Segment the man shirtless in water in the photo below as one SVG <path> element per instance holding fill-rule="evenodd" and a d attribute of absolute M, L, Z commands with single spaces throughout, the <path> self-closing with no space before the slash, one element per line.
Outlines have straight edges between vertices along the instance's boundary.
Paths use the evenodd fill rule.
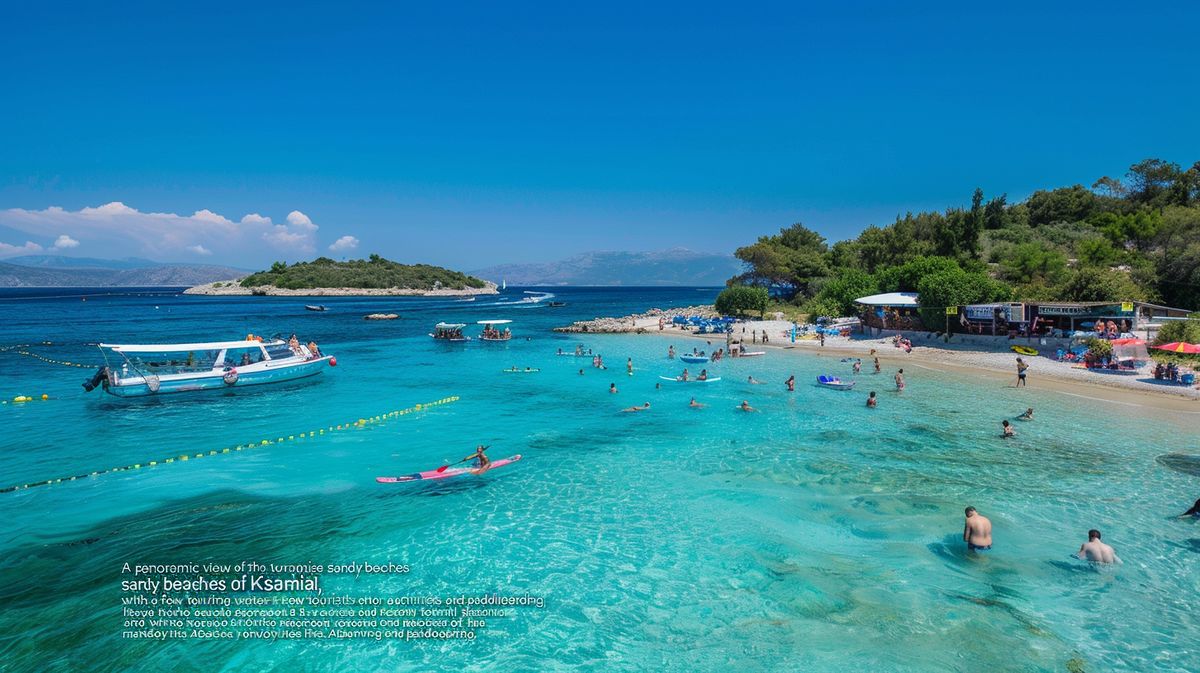
<path fill-rule="evenodd" d="M 992 525 L 989 519 L 979 514 L 973 506 L 968 506 L 965 510 L 965 522 L 963 534 L 963 540 L 967 543 L 968 551 L 987 551 L 991 549 L 992 543 Z"/>
<path fill-rule="evenodd" d="M 1083 544 L 1077 554 L 1079 558 L 1090 562 L 1106 564 L 1123 563 L 1115 553 L 1113 547 L 1101 541 L 1101 532 L 1095 529 L 1091 529 L 1088 533 L 1089 541 Z"/>

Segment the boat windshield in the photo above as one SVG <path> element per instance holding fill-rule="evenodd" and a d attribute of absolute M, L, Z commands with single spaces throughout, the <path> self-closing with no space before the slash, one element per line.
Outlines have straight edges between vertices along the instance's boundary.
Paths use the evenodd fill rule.
<path fill-rule="evenodd" d="M 278 360 L 297 356 L 286 343 L 279 343 L 266 346 L 265 347 L 267 354 L 271 360 Z"/>
<path fill-rule="evenodd" d="M 213 369 L 221 352 L 220 350 L 199 351 L 158 352 L 150 353 L 123 353 L 128 365 L 144 373 L 158 375 L 167 375 L 171 374 L 207 372 Z"/>
<path fill-rule="evenodd" d="M 262 350 L 257 344 L 239 348 L 230 348 L 226 350 L 224 361 L 224 366 L 237 367 L 261 362 L 264 358 Z"/>

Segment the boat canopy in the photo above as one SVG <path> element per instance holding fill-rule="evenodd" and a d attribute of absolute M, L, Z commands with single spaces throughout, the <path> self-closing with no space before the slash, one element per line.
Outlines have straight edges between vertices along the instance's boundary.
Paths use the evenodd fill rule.
<path fill-rule="evenodd" d="M 281 340 L 266 341 L 248 340 L 238 341 L 188 343 L 176 344 L 139 344 L 131 345 L 99 344 L 99 348 L 104 348 L 123 353 L 169 353 L 189 351 L 213 351 L 227 349 L 266 346 L 285 343 Z"/>
<path fill-rule="evenodd" d="M 507 324 L 512 322 L 512 320 L 502 319 L 498 319 L 494 320 L 483 320 L 477 321 L 477 324 L 486 325 L 490 325 Z"/>
<path fill-rule="evenodd" d="M 873 306 L 906 307 L 916 307 L 918 304 L 918 297 L 917 293 L 907 292 L 892 292 L 867 296 L 855 299 L 855 303 Z"/>
<path fill-rule="evenodd" d="M 467 326 L 465 323 L 449 323 L 439 322 L 434 328 L 440 330 L 453 329 L 460 329 Z"/>

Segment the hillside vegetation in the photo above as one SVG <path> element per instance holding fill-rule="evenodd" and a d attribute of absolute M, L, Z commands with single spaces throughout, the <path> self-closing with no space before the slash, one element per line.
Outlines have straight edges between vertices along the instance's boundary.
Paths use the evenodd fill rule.
<path fill-rule="evenodd" d="M 483 288 L 486 284 L 480 279 L 441 267 L 421 264 L 407 265 L 394 262 L 373 254 L 366 260 L 353 260 L 340 262 L 324 257 L 308 262 L 298 262 L 289 266 L 283 262 L 275 262 L 270 269 L 249 275 L 240 281 L 243 287 L 271 286 L 286 289 L 343 288 L 377 289 L 404 288 L 421 290 Z"/>
<path fill-rule="evenodd" d="M 878 292 L 918 291 L 922 305 L 933 314 L 945 306 L 988 301 L 1029 300 L 1115 301 L 1143 300 L 1192 309 L 1200 307 L 1200 161 L 1185 171 L 1174 163 L 1149 158 L 1132 166 L 1122 180 L 1103 176 L 1089 188 L 1079 185 L 1038 191 L 1022 202 L 1009 204 L 1004 194 L 988 199 L 976 188 L 969 208 L 949 208 L 941 212 L 907 213 L 885 227 L 869 226 L 855 239 L 829 244 L 821 235 L 798 223 L 737 250 L 735 255 L 746 264 L 746 272 L 729 280 L 730 285 L 769 286 L 786 301 L 816 315 L 849 315 L 854 298 Z"/>

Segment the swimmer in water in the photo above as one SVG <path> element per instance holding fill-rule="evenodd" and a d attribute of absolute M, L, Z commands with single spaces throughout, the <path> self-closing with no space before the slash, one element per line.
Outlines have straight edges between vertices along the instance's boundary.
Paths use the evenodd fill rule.
<path fill-rule="evenodd" d="M 1101 532 L 1092 528 L 1088 533 L 1088 542 L 1084 543 L 1076 554 L 1079 558 L 1093 563 L 1108 564 L 1121 564 L 1122 562 L 1111 546 L 1101 541 Z"/>
<path fill-rule="evenodd" d="M 618 390 L 614 382 L 610 386 L 609 393 L 612 394 L 618 393 Z"/>
<path fill-rule="evenodd" d="M 1008 420 L 1002 420 L 1002 438 L 1008 438 L 1015 437 L 1015 430 Z"/>
<path fill-rule="evenodd" d="M 792 375 L 786 380 L 785 384 L 789 392 L 794 392 L 795 388 L 795 377 L 796 376 Z"/>
<path fill-rule="evenodd" d="M 670 359 L 674 359 L 675 357 L 675 350 L 673 346 L 674 345 L 670 345 L 668 351 L 668 358 Z"/>
<path fill-rule="evenodd" d="M 742 411 L 747 412 L 753 412 L 758 411 L 750 406 L 747 400 L 744 400 L 738 408 Z"/>
<path fill-rule="evenodd" d="M 861 359 L 856 359 L 853 365 L 853 372 L 860 375 L 862 366 Z"/>
<path fill-rule="evenodd" d="M 1200 499 L 1197 499 L 1191 508 L 1179 516 L 1180 518 L 1189 516 L 1193 517 L 1200 518 Z"/>
<path fill-rule="evenodd" d="M 877 408 L 877 399 L 875 391 L 870 391 L 868 399 L 867 397 L 866 406 L 869 408 Z"/>
<path fill-rule="evenodd" d="M 874 357 L 874 372 L 877 374 L 881 372 L 881 365 L 878 357 Z"/>
<path fill-rule="evenodd" d="M 689 403 L 689 407 L 696 409 L 703 408 L 705 407 L 705 405 L 697 402 L 693 396 Z M 1200 504 L 1200 501 L 1197 502 Z"/>
<path fill-rule="evenodd" d="M 627 372 L 630 376 L 631 375 L 633 374 L 633 370 L 632 359 L 628 357 L 627 362 Z"/>
<path fill-rule="evenodd" d="M 584 369 L 580 368 L 578 373 L 580 376 L 585 375 L 584 370 Z"/>
<path fill-rule="evenodd" d="M 1022 414 L 1017 418 L 1024 420 L 1033 420 L 1034 409 L 1030 407 Z"/>
<path fill-rule="evenodd" d="M 627 408 L 621 410 L 623 413 L 628 412 L 639 412 L 650 408 L 650 402 L 646 402 L 641 406 L 635 406 Z"/>
<path fill-rule="evenodd" d="M 963 535 L 963 540 L 967 543 L 968 551 L 989 551 L 992 546 L 992 525 L 989 519 L 979 514 L 972 505 L 964 509 L 965 521 Z"/>
<path fill-rule="evenodd" d="M 748 376 L 748 383 L 750 384 L 759 385 L 763 383 L 759 381 L 758 381 L 751 376 Z"/>

